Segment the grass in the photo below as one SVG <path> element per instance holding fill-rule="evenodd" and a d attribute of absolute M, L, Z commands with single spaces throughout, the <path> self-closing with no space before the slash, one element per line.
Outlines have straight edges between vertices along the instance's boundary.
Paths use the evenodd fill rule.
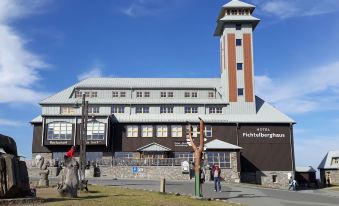
<path fill-rule="evenodd" d="M 140 190 L 128 189 L 116 187 L 91 185 L 89 188 L 90 192 L 81 192 L 78 198 L 65 198 L 59 197 L 55 188 L 41 188 L 37 190 L 37 196 L 44 199 L 44 203 L 41 205 L 54 206 L 83 206 L 103 205 L 115 206 L 113 205 L 122 206 L 230 206 L 234 204 L 217 201 L 212 201 L 193 199 L 189 197 L 181 196 L 177 196 L 169 194 L 163 194 L 155 192 L 151 192 Z"/>

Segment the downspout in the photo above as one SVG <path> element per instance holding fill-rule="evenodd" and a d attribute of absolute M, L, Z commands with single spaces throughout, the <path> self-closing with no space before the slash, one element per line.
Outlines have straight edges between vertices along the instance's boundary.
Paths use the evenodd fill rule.
<path fill-rule="evenodd" d="M 45 119 L 46 118 L 42 117 L 42 133 L 41 138 L 42 136 L 42 141 L 41 146 L 44 146 L 44 135 L 45 131 L 44 133 L 45 129 Z"/>
<path fill-rule="evenodd" d="M 293 177 L 295 177 L 295 159 L 294 148 L 294 144 L 293 129 L 293 124 L 295 123 L 290 123 L 290 139 L 291 149 L 291 153 L 292 167 Z"/>
<path fill-rule="evenodd" d="M 77 127 L 77 117 L 75 117 L 75 129 L 73 137 L 74 138 L 73 145 L 75 146 L 76 145 L 76 141 Z"/>

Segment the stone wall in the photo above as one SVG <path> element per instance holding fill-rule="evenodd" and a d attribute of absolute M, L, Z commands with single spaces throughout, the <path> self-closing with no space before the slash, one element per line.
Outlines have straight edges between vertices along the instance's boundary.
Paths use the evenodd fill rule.
<path fill-rule="evenodd" d="M 239 183 L 240 181 L 240 173 L 238 171 L 237 157 L 237 153 L 236 152 L 232 152 L 230 153 L 231 157 L 231 168 L 221 168 L 221 176 L 223 180 L 229 183 Z"/>
<path fill-rule="evenodd" d="M 159 179 L 162 177 L 164 177 L 169 180 L 189 180 L 189 174 L 183 174 L 180 166 L 160 166 L 158 167 L 154 166 L 136 167 L 137 171 L 133 172 L 133 167 L 131 166 L 115 166 L 111 167 L 101 167 L 100 169 L 101 177 L 107 177 L 121 179 Z"/>
<path fill-rule="evenodd" d="M 45 160 L 51 161 L 52 159 L 52 153 L 32 153 L 32 159 L 35 160 L 35 157 L 38 155 L 42 155 L 40 156 L 44 157 Z"/>
<path fill-rule="evenodd" d="M 293 171 L 259 171 L 255 172 L 245 172 L 241 173 L 241 182 L 246 183 L 257 184 L 261 185 L 265 187 L 274 188 L 286 189 L 288 186 L 289 178 L 293 175 Z"/>
<path fill-rule="evenodd" d="M 327 182 L 326 181 L 328 177 L 328 173 L 330 177 L 330 180 L 331 184 L 338 185 L 339 185 L 339 169 L 335 170 L 335 169 L 333 170 L 321 170 L 320 172 L 321 182 L 325 185 L 327 185 Z"/>

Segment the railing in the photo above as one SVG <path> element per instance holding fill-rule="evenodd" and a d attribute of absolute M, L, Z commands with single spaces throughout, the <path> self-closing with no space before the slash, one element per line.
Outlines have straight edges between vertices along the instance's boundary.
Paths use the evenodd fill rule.
<path fill-rule="evenodd" d="M 129 159 L 113 158 L 112 162 L 112 166 L 181 166 L 181 163 L 185 161 L 190 162 L 191 159 L 187 158 L 174 158 L 154 159 Z"/>
<path fill-rule="evenodd" d="M 102 159 L 94 161 L 93 161 L 89 164 L 101 167 L 120 166 L 181 166 L 182 162 L 186 161 L 191 163 L 192 159 L 193 158 L 173 158 L 153 159 L 143 159 L 123 158 L 113 158 L 112 160 L 106 159 Z M 34 160 L 25 160 L 26 164 L 28 168 L 36 168 L 37 166 L 36 161 Z M 54 166 L 54 160 L 51 160 L 50 163 L 51 166 Z"/>

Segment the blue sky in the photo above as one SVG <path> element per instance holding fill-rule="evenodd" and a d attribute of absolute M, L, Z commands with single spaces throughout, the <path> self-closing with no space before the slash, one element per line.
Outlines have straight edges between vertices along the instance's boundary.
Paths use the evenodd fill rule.
<path fill-rule="evenodd" d="M 31 154 L 32 128 L 28 122 L 40 113 L 38 102 L 45 97 L 61 90 L 88 76 L 137 77 L 219 77 L 219 39 L 213 36 L 217 14 L 226 0 L 114 0 L 92 1 L 72 0 L 0 0 L 0 132 L 15 137 L 20 152 L 30 158 Z M 257 94 L 299 122 L 295 127 L 295 144 L 297 165 L 311 165 L 316 167 L 328 150 L 339 149 L 339 34 L 339 0 L 247 0 L 258 6 L 254 15 L 262 20 L 254 34 L 254 56 Z"/>

